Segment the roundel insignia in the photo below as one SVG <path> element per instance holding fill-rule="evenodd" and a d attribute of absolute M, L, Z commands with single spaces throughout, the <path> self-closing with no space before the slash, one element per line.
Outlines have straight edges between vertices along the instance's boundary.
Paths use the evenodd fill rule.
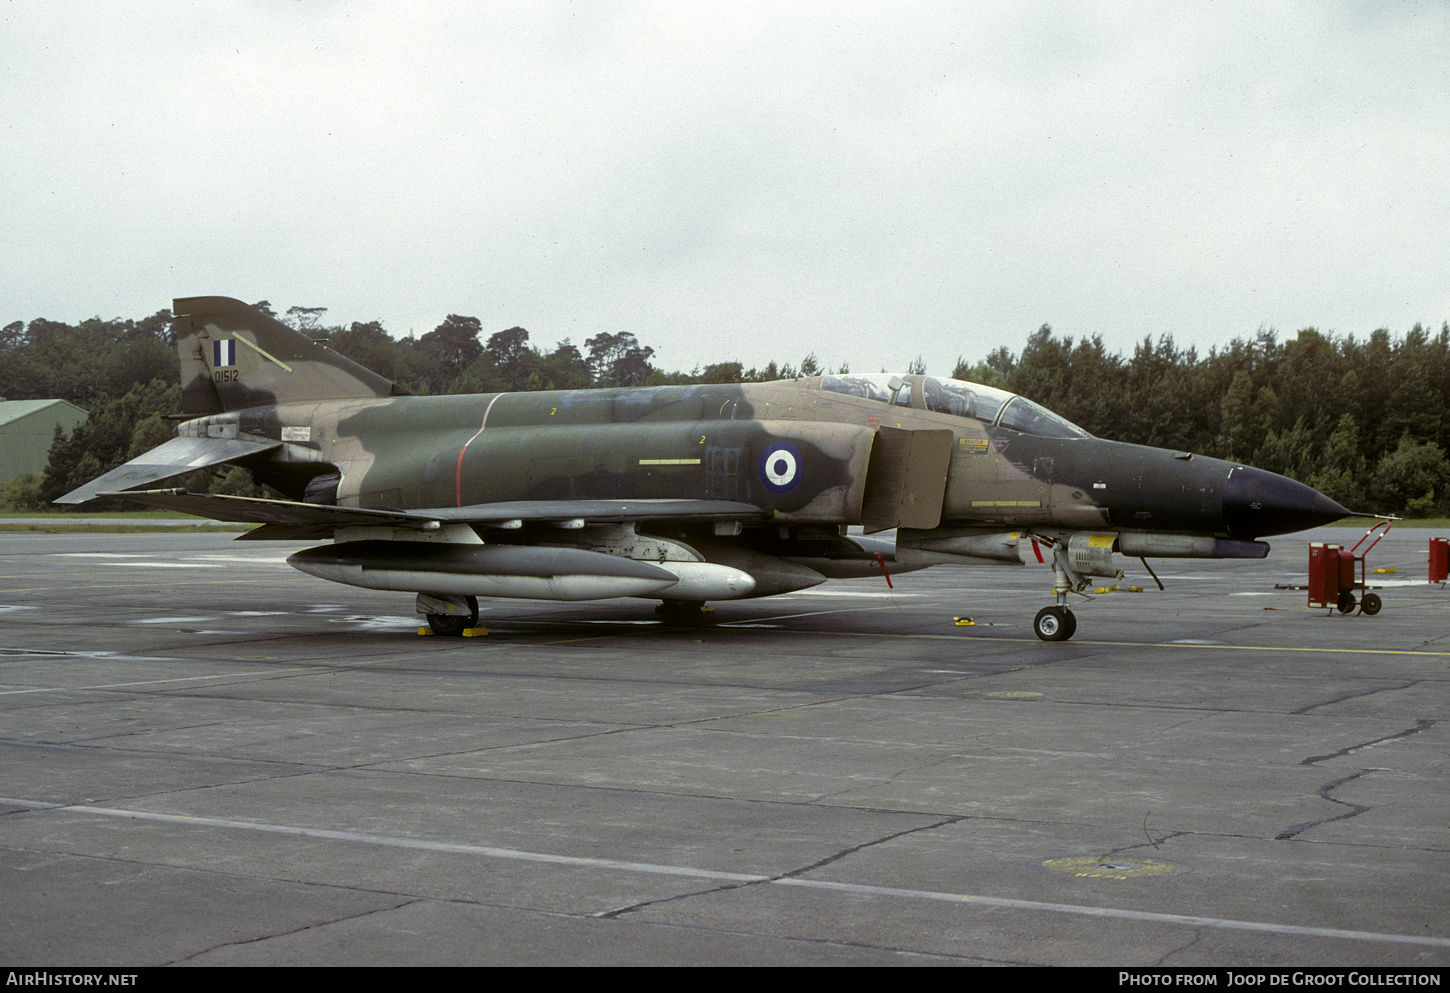
<path fill-rule="evenodd" d="M 803 466 L 803 461 L 799 451 L 791 444 L 784 442 L 777 442 L 767 448 L 760 459 L 759 472 L 761 480 L 770 491 L 776 493 L 784 493 L 793 489 L 799 481 Z"/>

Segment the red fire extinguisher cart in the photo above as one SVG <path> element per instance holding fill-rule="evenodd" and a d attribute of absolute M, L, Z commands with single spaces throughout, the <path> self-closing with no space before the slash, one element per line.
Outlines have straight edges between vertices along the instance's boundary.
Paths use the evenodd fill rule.
<path fill-rule="evenodd" d="M 1443 584 L 1450 578 L 1450 539 L 1439 537 L 1431 537 L 1429 541 L 1429 573 L 1428 582 Z"/>
<path fill-rule="evenodd" d="M 1308 606 L 1326 607 L 1347 615 L 1358 605 L 1360 613 L 1372 616 L 1380 611 L 1383 603 L 1378 595 L 1367 590 L 1365 561 L 1368 553 L 1391 528 L 1393 522 L 1387 520 L 1379 522 L 1367 531 L 1356 544 L 1347 550 L 1336 544 L 1316 542 L 1309 545 L 1309 567 Z M 1362 594 L 1357 601 L 1355 592 Z"/>

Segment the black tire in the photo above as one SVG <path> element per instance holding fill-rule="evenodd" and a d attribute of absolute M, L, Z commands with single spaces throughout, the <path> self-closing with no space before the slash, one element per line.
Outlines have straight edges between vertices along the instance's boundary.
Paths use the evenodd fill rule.
<path fill-rule="evenodd" d="M 1355 597 L 1352 592 L 1344 591 L 1339 594 L 1337 602 L 1337 608 L 1341 614 L 1349 614 L 1355 607 L 1357 602 Z"/>
<path fill-rule="evenodd" d="M 1050 606 L 1039 611 L 1034 621 L 1034 633 L 1043 641 L 1064 641 L 1071 637 L 1076 627 L 1076 620 L 1071 611 L 1064 607 Z"/>
<path fill-rule="evenodd" d="M 1363 614 L 1371 616 L 1375 615 L 1380 612 L 1382 605 L 1382 600 L 1377 594 L 1371 593 L 1366 593 L 1363 598 L 1361 608 Z"/>
<path fill-rule="evenodd" d="M 666 600 L 656 607 L 655 612 L 664 624 L 685 627 L 695 627 L 715 624 L 717 620 L 714 610 L 703 601 L 685 600 Z"/>
<path fill-rule="evenodd" d="M 469 625 L 466 617 L 459 615 L 428 614 L 427 619 L 430 626 L 436 634 L 446 636 L 460 636 Z"/>
<path fill-rule="evenodd" d="M 477 599 L 472 596 L 465 597 L 470 613 L 466 615 L 442 614 L 426 614 L 429 625 L 436 634 L 446 636 L 461 636 L 464 630 L 478 626 L 478 606 Z"/>

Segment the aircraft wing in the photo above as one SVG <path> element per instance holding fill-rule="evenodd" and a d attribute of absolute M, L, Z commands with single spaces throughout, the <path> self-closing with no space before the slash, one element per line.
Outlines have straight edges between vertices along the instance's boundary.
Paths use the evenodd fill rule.
<path fill-rule="evenodd" d="M 121 497 L 131 501 L 220 521 L 264 524 L 242 537 L 252 539 L 330 540 L 335 529 L 347 527 L 383 526 L 420 528 L 432 523 L 480 524 L 505 529 L 519 526 L 526 521 L 573 525 L 661 519 L 706 521 L 755 519 L 764 515 L 761 507 L 730 501 L 679 499 L 645 500 L 580 500 L 514 501 L 458 507 L 428 508 L 414 511 L 354 508 L 258 498 L 191 493 L 181 488 L 103 493 L 93 495 Z"/>
<path fill-rule="evenodd" d="M 131 494 L 119 492 L 189 472 L 262 454 L 281 447 L 281 442 L 258 442 L 241 439 L 180 437 L 172 439 L 55 500 L 56 504 L 79 504 L 103 495 L 131 498 Z"/>

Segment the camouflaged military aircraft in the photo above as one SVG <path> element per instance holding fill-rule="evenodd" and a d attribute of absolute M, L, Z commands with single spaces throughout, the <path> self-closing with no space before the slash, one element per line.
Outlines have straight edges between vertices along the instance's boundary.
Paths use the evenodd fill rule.
<path fill-rule="evenodd" d="M 439 634 L 459 634 L 477 624 L 479 596 L 571 600 L 631 597 L 659 598 L 663 611 L 698 612 L 706 601 L 780 595 L 839 578 L 908 571 L 938 564 L 1039 564 L 1052 570 L 1055 601 L 1036 614 L 1034 633 L 1047 642 L 1068 639 L 1077 626 L 1066 599 L 1097 577 L 1121 577 L 1112 557 L 1259 558 L 1269 550 L 1259 538 L 1317 526 L 1351 513 L 1322 494 L 1285 477 L 1217 459 L 1099 439 L 1024 397 L 986 386 L 922 375 L 830 375 L 783 382 L 418 397 L 238 300 L 202 296 L 173 302 L 184 395 L 175 438 L 59 499 L 68 505 L 107 495 L 223 521 L 261 523 L 242 539 L 332 540 L 289 556 L 288 563 L 313 576 L 370 589 L 416 593 L 416 609 Z M 197 469 L 240 465 L 289 499 L 242 498 L 147 487 Z M 896 528 L 895 543 L 870 535 Z"/>

